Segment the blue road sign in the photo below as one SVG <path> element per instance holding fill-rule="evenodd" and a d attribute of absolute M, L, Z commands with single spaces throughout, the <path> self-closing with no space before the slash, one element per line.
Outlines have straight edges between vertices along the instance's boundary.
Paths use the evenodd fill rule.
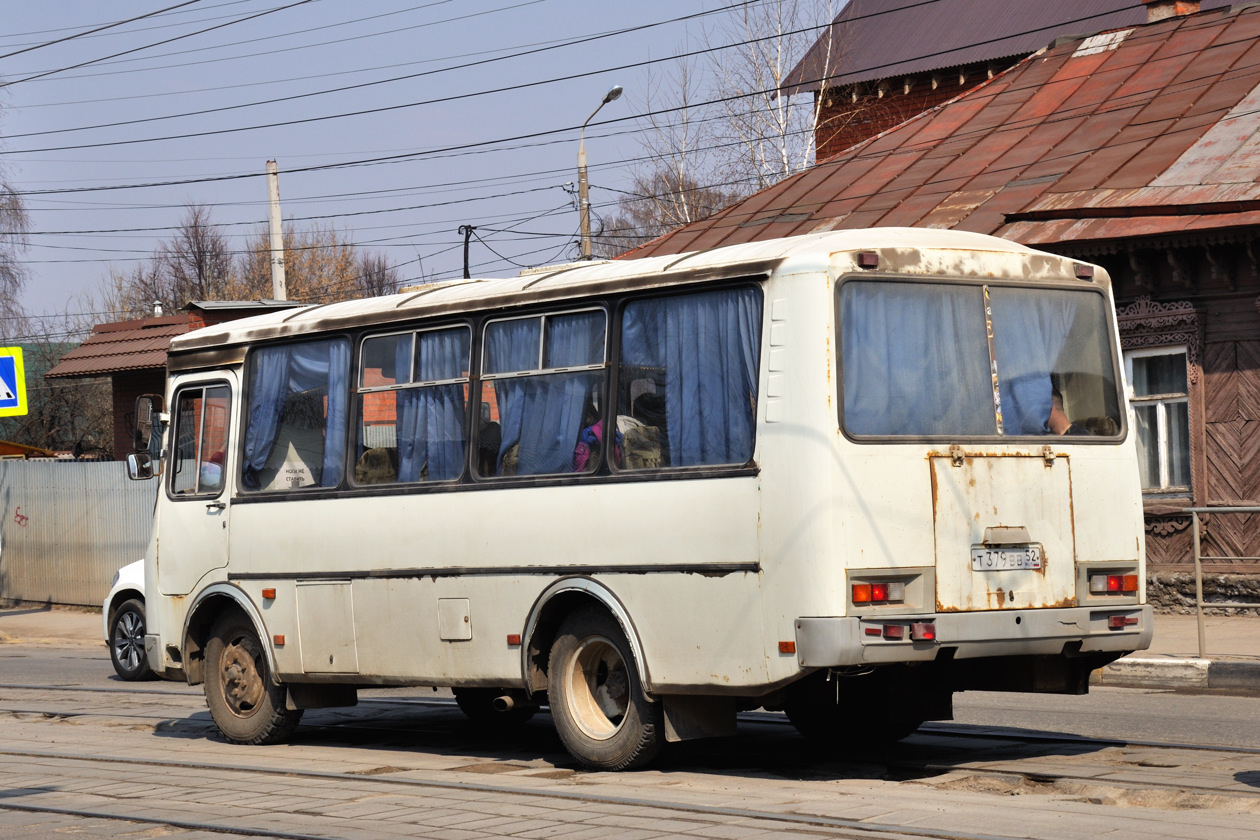
<path fill-rule="evenodd" d="M 25 380 L 21 347 L 16 347 L 0 348 L 0 416 L 26 415 L 27 411 Z"/>

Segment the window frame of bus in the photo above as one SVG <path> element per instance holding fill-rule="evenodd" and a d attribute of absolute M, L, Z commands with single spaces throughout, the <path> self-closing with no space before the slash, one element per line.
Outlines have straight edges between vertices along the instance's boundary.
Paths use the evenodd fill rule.
<path fill-rule="evenodd" d="M 987 279 L 929 275 L 911 277 L 882 272 L 846 273 L 836 280 L 833 300 L 835 351 L 837 365 L 836 388 L 837 419 L 840 431 L 848 441 L 860 444 L 937 442 L 992 443 L 997 441 L 1021 444 L 1056 442 L 1077 445 L 1118 445 L 1127 440 L 1129 429 L 1122 373 L 1123 357 L 1118 339 L 1114 317 L 1105 320 L 1107 341 L 1111 359 L 1111 380 L 1119 416 L 1117 421 L 1118 431 L 1113 435 L 998 434 L 971 435 L 965 434 L 880 434 L 876 435 L 854 434 L 846 427 L 844 402 L 845 390 L 844 340 L 842 332 L 842 296 L 844 287 L 852 282 L 877 282 L 929 286 L 963 286 L 979 289 L 982 301 L 984 288 L 1087 292 L 1098 295 L 1102 301 L 1104 314 L 1115 311 L 1106 288 L 1092 281 L 1075 281 L 1024 282 L 1011 278 Z M 989 364 L 993 362 L 991 344 Z"/>
<path fill-rule="evenodd" d="M 351 445 L 350 428 L 356 419 L 352 414 L 356 365 L 356 337 L 361 331 L 336 330 L 328 332 L 250 344 L 240 367 L 240 433 L 233 443 L 238 460 L 235 470 L 235 500 L 239 502 L 283 500 L 298 494 L 304 497 L 319 496 L 336 493 L 348 487 L 349 454 Z M 252 488 L 245 485 L 244 472 L 246 468 L 245 451 L 248 429 L 248 416 L 252 402 L 253 393 L 251 372 L 254 357 L 258 352 L 283 347 L 295 347 L 322 342 L 333 342 L 345 340 L 349 356 L 346 373 L 347 387 L 345 391 L 346 407 L 346 427 L 343 437 L 344 444 L 340 481 L 335 485 L 324 486 L 317 484 L 296 488 L 280 489 Z"/>
<path fill-rule="evenodd" d="M 610 360 L 612 356 L 610 306 L 606 299 L 591 301 L 571 300 L 562 308 L 548 307 L 506 316 L 496 316 L 485 312 L 477 327 L 474 387 L 470 385 L 470 395 L 466 403 L 466 422 L 471 423 L 473 436 L 468 449 L 470 453 L 480 451 L 482 430 L 478 414 L 475 418 L 470 408 L 475 403 L 479 412 L 485 384 L 503 380 L 588 372 L 603 372 L 602 382 L 598 392 L 604 408 L 601 416 L 607 412 L 612 375 Z M 598 363 L 544 368 L 547 350 L 547 318 L 577 315 L 588 312 L 599 312 L 603 317 L 603 337 L 601 359 Z M 496 324 L 530 320 L 539 320 L 537 368 L 487 374 L 485 370 L 488 358 L 487 339 L 490 328 Z M 568 480 L 598 474 L 607 462 L 606 447 L 601 447 L 598 459 L 582 471 L 526 473 L 522 474 L 482 474 L 475 463 L 469 473 L 476 482 L 535 482 L 539 480 Z M 500 452 L 495 461 L 504 455 L 500 444 Z"/>
<path fill-rule="evenodd" d="M 344 470 L 344 484 L 352 488 L 389 488 L 426 486 L 436 484 L 459 484 L 469 472 L 469 453 L 474 443 L 469 426 L 469 403 L 472 392 L 474 353 L 477 329 L 469 319 L 426 325 L 378 332 L 363 331 L 354 345 L 355 353 L 353 360 L 354 374 L 348 427 L 347 460 Z M 465 403 L 461 425 L 464 433 L 462 467 L 459 475 L 452 478 L 405 481 L 398 480 L 376 483 L 358 481 L 354 473 L 362 453 L 351 455 L 361 446 L 360 433 L 363 428 L 363 397 L 369 394 L 415 390 L 449 384 L 462 384 L 466 388 Z M 412 381 L 415 375 L 417 338 L 420 334 L 461 329 L 466 330 L 468 338 L 463 377 L 428 381 Z M 363 381 L 365 353 L 364 348 L 368 341 L 398 336 L 411 336 L 408 381 L 376 386 L 364 386 Z M 395 438 L 395 458 L 399 450 Z"/>
<path fill-rule="evenodd" d="M 640 468 L 623 467 L 612 455 L 612 448 L 605 446 L 603 455 L 612 475 L 622 478 L 668 478 L 678 476 L 697 478 L 713 474 L 724 475 L 743 475 L 757 472 L 758 427 L 763 396 L 763 381 L 767 332 L 765 328 L 766 296 L 764 279 L 734 278 L 718 284 L 697 284 L 684 286 L 664 292 L 653 290 L 622 296 L 617 303 L 614 344 L 611 349 L 610 404 L 614 425 L 620 409 L 621 376 L 623 364 L 624 320 L 627 308 L 640 302 L 702 295 L 708 293 L 750 290 L 758 296 L 759 317 L 757 321 L 757 334 L 754 341 L 755 367 L 753 378 L 757 388 L 751 419 L 751 439 L 748 458 L 744 461 L 714 464 L 680 465 Z"/>
<path fill-rule="evenodd" d="M 224 412 L 224 437 L 222 455 L 226 462 L 229 448 L 233 445 L 232 437 L 233 411 L 233 394 L 231 383 L 224 379 L 210 379 L 181 384 L 172 395 L 171 440 L 168 475 L 163 482 L 166 494 L 173 501 L 204 501 L 221 497 L 228 488 L 226 463 L 221 463 L 221 478 L 218 488 L 212 492 L 177 493 L 174 489 L 176 478 L 181 472 L 178 467 L 179 434 L 183 426 L 179 409 L 181 399 L 190 392 L 201 391 L 202 405 L 198 424 L 201 429 L 196 441 L 196 454 L 193 460 L 197 473 L 194 486 L 199 488 L 201 483 L 200 471 L 204 464 L 201 451 L 204 439 L 207 391 L 220 388 L 226 393 L 227 403 Z"/>

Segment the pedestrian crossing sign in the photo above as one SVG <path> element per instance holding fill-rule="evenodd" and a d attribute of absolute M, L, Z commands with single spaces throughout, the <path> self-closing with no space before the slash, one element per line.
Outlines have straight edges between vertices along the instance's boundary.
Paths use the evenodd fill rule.
<path fill-rule="evenodd" d="M 0 348 L 0 417 L 23 415 L 28 414 L 22 351 L 20 347 Z"/>

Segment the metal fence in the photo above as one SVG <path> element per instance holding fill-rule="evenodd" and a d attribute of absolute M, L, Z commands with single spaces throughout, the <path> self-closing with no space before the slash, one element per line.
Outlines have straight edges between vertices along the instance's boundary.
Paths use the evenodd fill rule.
<path fill-rule="evenodd" d="M 1234 602 L 1221 602 L 1213 601 L 1205 604 L 1203 598 L 1202 561 L 1259 561 L 1260 557 L 1222 556 L 1203 555 L 1201 551 L 1201 525 L 1200 514 L 1249 514 L 1260 513 L 1260 506 L 1223 506 L 1211 507 L 1185 508 L 1183 512 L 1192 514 L 1192 529 L 1198 645 L 1198 658 L 1204 658 L 1206 649 L 1204 607 L 1231 609 L 1260 609 L 1260 603 Z"/>
<path fill-rule="evenodd" d="M 0 460 L 0 600 L 76 605 L 99 606 L 116 571 L 125 564 L 141 558 L 149 540 L 158 482 L 135 482 L 128 480 L 124 462 L 73 462 Z"/>

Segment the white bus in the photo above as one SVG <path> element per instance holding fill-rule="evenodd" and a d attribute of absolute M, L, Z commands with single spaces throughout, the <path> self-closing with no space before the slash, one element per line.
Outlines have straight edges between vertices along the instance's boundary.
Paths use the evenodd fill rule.
<path fill-rule="evenodd" d="M 507 278 L 422 286 L 399 295 L 280 311 L 193 332 L 171 341 L 167 394 L 137 402 L 139 453 L 129 458 L 132 477 L 161 477 L 155 536 L 146 558 L 149 663 L 158 674 L 204 686 L 209 710 L 227 740 L 255 745 L 285 738 L 306 708 L 353 704 L 361 686 L 449 686 L 470 718 L 520 721 L 545 704 L 566 747 L 589 767 L 642 767 L 668 742 L 733 733 L 739 710 L 779 709 L 819 743 L 871 744 L 903 738 L 925 720 L 948 719 L 955 690 L 1086 693 L 1090 671 L 1150 643 L 1140 491 L 1108 278 L 1101 269 L 990 237 L 938 230 L 876 229 L 827 233 L 667 257 L 562 266 Z"/>

